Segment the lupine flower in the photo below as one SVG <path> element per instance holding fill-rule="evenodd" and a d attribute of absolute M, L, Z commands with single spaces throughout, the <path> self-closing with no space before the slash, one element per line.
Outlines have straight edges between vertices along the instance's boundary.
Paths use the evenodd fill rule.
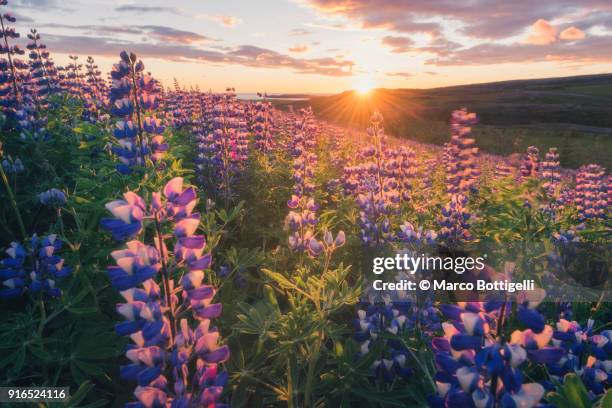
<path fill-rule="evenodd" d="M 17 106 L 21 101 L 21 93 L 19 84 L 20 74 L 19 60 L 15 60 L 15 55 L 23 55 L 25 52 L 17 45 L 10 46 L 9 39 L 15 39 L 21 36 L 14 28 L 7 24 L 16 22 L 16 19 L 10 12 L 0 13 L 0 21 L 2 26 L 2 30 L 1 34 L 3 39 L 2 44 L 0 44 L 0 54 L 5 54 L 7 59 L 0 59 L 1 72 L 0 79 L 0 97 L 2 97 L 2 107 L 8 109 L 12 106 Z M 9 1 L 1 0 L 0 6 L 6 6 Z M 7 110 L 8 114 L 11 111 Z"/>
<path fill-rule="evenodd" d="M 66 203 L 66 196 L 64 192 L 55 188 L 53 188 L 41 193 L 38 195 L 40 203 L 46 206 L 55 208 L 61 206 Z"/>
<path fill-rule="evenodd" d="M 6 173 L 11 174 L 16 174 L 23 173 L 25 170 L 23 163 L 20 158 L 17 158 L 13 160 L 11 156 L 10 155 L 8 156 L 2 160 L 2 165 Z"/>
<path fill-rule="evenodd" d="M 541 173 L 540 175 L 544 181 L 544 188 L 548 191 L 549 196 L 553 196 L 558 185 L 561 179 L 560 168 L 559 155 L 556 148 L 550 148 L 546 154 L 544 160 L 541 165 Z"/>
<path fill-rule="evenodd" d="M 605 219 L 607 215 L 608 203 L 608 188 L 606 184 L 607 179 L 603 168 L 595 164 L 590 164 L 580 168 L 576 176 L 575 201 L 581 221 L 596 219 Z"/>
<path fill-rule="evenodd" d="M 472 240 L 472 235 L 469 230 L 471 225 L 470 222 L 472 215 L 466 207 L 467 201 L 467 197 L 463 195 L 459 194 L 451 196 L 450 202 L 442 208 L 442 215 L 439 221 L 441 228 L 438 233 L 440 239 L 453 246 Z"/>
<path fill-rule="evenodd" d="M 398 336 L 414 328 L 414 320 L 411 316 L 411 302 L 407 299 L 392 301 L 389 296 L 384 296 L 381 302 L 376 302 L 374 296 L 369 296 L 368 301 L 363 303 L 354 322 L 355 328 L 355 340 L 360 343 L 359 359 L 368 353 L 375 341 L 385 341 L 385 346 L 381 355 L 372 366 L 374 376 L 390 383 L 397 377 L 406 378 L 413 374 L 413 370 L 407 366 L 409 353 L 399 340 L 394 339 L 384 340 L 378 340 L 379 334 L 386 333 Z"/>
<path fill-rule="evenodd" d="M 435 360 L 438 371 L 435 378 L 438 389 L 436 395 L 430 397 L 430 406 L 451 408 L 468 406 L 485 407 L 499 406 L 506 407 L 537 407 L 545 392 L 544 386 L 537 383 L 524 383 L 520 367 L 529 360 L 536 364 L 545 364 L 558 362 L 565 354 L 562 348 L 549 346 L 553 333 L 552 327 L 544 324 L 543 318 L 536 309 L 543 296 L 540 292 L 541 296 L 530 300 L 525 299 L 518 307 L 518 320 L 528 328 L 524 330 L 515 330 L 511 335 L 509 340 L 502 337 L 503 325 L 512 306 L 505 301 L 472 302 L 444 305 L 440 308 L 451 322 L 443 323 L 444 336 L 432 339 L 432 347 L 436 353 Z"/>
<path fill-rule="evenodd" d="M 612 368 L 609 363 L 612 357 L 612 330 L 607 330 L 599 334 L 593 334 L 593 328 L 594 322 L 590 319 L 584 329 L 579 323 L 562 318 L 556 324 L 552 341 L 556 346 L 565 349 L 566 355 L 557 362 L 548 363 L 547 367 L 550 374 L 555 378 L 559 380 L 568 373 L 577 373 L 582 379 L 592 398 L 605 392 L 612 384 Z"/>
<path fill-rule="evenodd" d="M 293 158 L 293 167 L 294 193 L 286 205 L 291 209 L 285 220 L 285 229 L 289 231 L 288 245 L 291 250 L 299 252 L 306 251 L 313 257 L 317 256 L 323 252 L 325 246 L 315 238 L 314 228 L 318 222 L 316 212 L 319 207 L 310 195 L 314 190 L 313 176 L 317 158 L 314 152 L 316 130 L 312 110 L 302 110 L 302 119 L 295 126 L 295 133 L 291 135 L 291 142 L 290 151 Z"/>
<path fill-rule="evenodd" d="M 445 150 L 447 156 L 446 173 L 446 179 L 447 191 L 451 194 L 467 193 L 476 188 L 480 174 L 479 166 L 476 160 L 479 152 L 477 147 L 475 147 L 475 139 L 469 137 L 471 133 L 471 125 L 477 123 L 477 119 L 476 114 L 467 112 L 465 108 L 453 111 L 451 121 L 451 139 Z"/>
<path fill-rule="evenodd" d="M 346 193 L 354 196 L 360 208 L 361 239 L 367 246 L 378 246 L 392 238 L 392 227 L 389 220 L 389 216 L 398 212 L 401 203 L 409 200 L 412 183 L 415 170 L 413 164 L 414 153 L 411 149 L 401 148 L 396 150 L 386 147 L 384 129 L 382 125 L 383 118 L 379 112 L 374 112 L 370 120 L 371 124 L 367 131 L 371 139 L 371 144 L 361 150 L 355 159 L 359 164 L 355 166 L 344 166 L 343 183 Z"/>
<path fill-rule="evenodd" d="M 157 95 L 160 85 L 149 75 L 144 74 L 144 65 L 135 54 L 123 51 L 120 55 L 122 60 L 113 66 L 111 76 L 113 80 L 110 92 L 110 100 L 113 115 L 117 117 L 114 135 L 118 142 L 118 146 L 113 147 L 113 151 L 121 162 L 117 167 L 118 172 L 125 174 L 131 172 L 133 166 L 142 166 L 146 164 L 146 160 L 149 156 L 153 163 L 158 163 L 170 146 L 164 142 L 162 134 L 165 128 L 160 120 L 152 116 L 152 112 L 157 109 L 159 101 Z"/>
<path fill-rule="evenodd" d="M 271 112 L 272 108 L 271 104 L 265 101 L 255 103 L 254 108 L 253 122 L 251 128 L 255 136 L 255 147 L 265 155 L 268 155 L 273 147 L 274 140 L 273 137 L 273 125 L 272 120 L 273 116 Z"/>
<path fill-rule="evenodd" d="M 494 175 L 496 179 L 501 179 L 506 178 L 512 176 L 513 172 L 512 168 L 502 161 L 499 161 L 496 165 L 494 172 Z"/>
<path fill-rule="evenodd" d="M 400 241 L 414 245 L 420 245 L 424 243 L 430 245 L 435 244 L 439 234 L 432 230 L 423 231 L 422 227 L 415 228 L 412 223 L 408 222 L 404 222 L 404 224 L 400 225 L 400 232 L 398 232 L 397 236 Z"/>
<path fill-rule="evenodd" d="M 539 149 L 533 146 L 529 146 L 526 153 L 523 158 L 520 168 L 520 174 L 522 178 L 537 177 L 540 170 L 540 166 Z"/>
<path fill-rule="evenodd" d="M 195 188 L 184 186 L 182 178 L 174 178 L 168 182 L 162 191 L 153 193 L 149 204 L 133 192 L 125 193 L 124 199 L 108 203 L 107 207 L 117 219 L 103 220 L 102 225 L 113 232 L 114 238 L 122 239 L 139 236 L 149 224 L 153 227 L 153 246 L 134 239 L 126 243 L 126 248 L 111 253 L 117 265 L 108 267 L 110 282 L 123 296 L 125 303 L 117 305 L 117 312 L 126 319 L 115 327 L 118 334 L 129 336 L 132 342 L 126 349 L 126 356 L 130 362 L 120 369 L 121 378 L 137 383 L 134 394 L 138 402 L 127 404 L 128 407 L 163 407 L 219 406 L 219 399 L 228 377 L 217 365 L 229 359 L 229 347 L 219 344 L 219 331 L 210 322 L 221 314 L 221 305 L 213 303 L 215 287 L 204 284 L 205 271 L 211 271 L 212 255 L 206 251 L 206 238 L 195 234 L 200 222 L 200 215 L 193 212 L 197 199 Z M 190 311 L 191 318 L 181 317 Z M 180 281 L 174 276 L 181 276 Z"/>
<path fill-rule="evenodd" d="M 234 91 L 230 88 L 223 96 L 212 96 L 208 108 L 202 111 L 195 136 L 198 146 L 198 167 L 201 172 L 210 171 L 213 177 L 212 188 L 221 194 L 227 207 L 234 196 L 234 185 L 241 174 L 248 157 L 248 141 L 247 124 L 243 117 L 243 108 L 235 99 Z M 199 179 L 204 180 L 203 173 Z"/>
<path fill-rule="evenodd" d="M 12 242 L 10 248 L 5 251 L 8 256 L 0 262 L 0 298 L 13 298 L 28 292 L 34 295 L 40 293 L 44 296 L 57 297 L 61 296 L 61 290 L 56 287 L 56 280 L 65 278 L 71 274 L 71 268 L 65 265 L 63 259 L 55 253 L 62 248 L 62 242 L 53 234 L 40 239 L 35 234 L 25 246 L 17 242 Z"/>

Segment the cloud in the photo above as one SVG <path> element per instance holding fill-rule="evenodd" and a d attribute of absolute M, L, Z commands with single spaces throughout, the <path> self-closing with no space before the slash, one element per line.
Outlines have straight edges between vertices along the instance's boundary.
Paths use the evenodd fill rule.
<path fill-rule="evenodd" d="M 72 9 L 66 7 L 65 1 L 55 0 L 14 0 L 9 3 L 9 6 L 13 9 L 24 9 L 46 11 L 53 9 L 57 9 L 65 12 L 68 11 L 72 11 Z"/>
<path fill-rule="evenodd" d="M 440 33 L 442 27 L 450 25 L 458 28 L 462 33 L 478 39 L 501 39 L 520 34 L 535 21 L 539 19 L 550 21 L 563 16 L 574 16 L 580 19 L 586 19 L 593 11 L 600 15 L 605 12 L 612 12 L 612 3 L 608 0 L 558 0 L 544 1 L 522 0 L 475 0 L 465 1 L 429 0 L 304 0 L 309 6 L 322 13 L 334 16 L 340 16 L 360 24 L 362 28 L 383 29 L 403 33 L 426 32 L 430 34 Z M 607 19 L 610 25 L 612 20 Z"/>
<path fill-rule="evenodd" d="M 415 74 L 408 72 L 389 72 L 389 73 L 384 74 L 388 76 L 399 77 L 407 78 L 415 76 L 413 75 Z"/>
<path fill-rule="evenodd" d="M 51 52 L 92 55 L 96 56 L 117 57 L 122 50 L 128 50 L 134 52 L 141 58 L 154 58 L 178 62 L 198 62 L 218 64 L 233 64 L 256 68 L 268 68 L 273 69 L 286 68 L 302 74 L 312 74 L 336 77 L 352 76 L 354 63 L 350 60 L 334 58 L 296 58 L 271 50 L 251 45 L 244 45 L 225 50 L 202 49 L 191 44 L 137 43 L 104 36 L 74 36 L 54 35 L 42 33 Z"/>
<path fill-rule="evenodd" d="M 415 50 L 413 49 L 414 42 L 411 38 L 407 37 L 386 36 L 382 38 L 381 43 L 386 46 L 391 48 L 393 53 L 404 53 Z"/>
<path fill-rule="evenodd" d="M 310 50 L 309 46 L 305 45 L 301 45 L 299 44 L 292 47 L 288 48 L 289 51 L 295 53 L 302 53 L 306 52 Z"/>
<path fill-rule="evenodd" d="M 193 32 L 180 30 L 165 26 L 149 25 L 144 26 L 139 26 L 149 35 L 159 41 L 164 42 L 171 42 L 181 44 L 190 44 L 210 40 L 210 38 Z"/>
<path fill-rule="evenodd" d="M 115 8 L 115 11 L 120 12 L 148 13 L 166 13 L 178 15 L 182 13 L 176 8 L 171 7 L 153 6 L 131 5 L 123 5 Z"/>
<path fill-rule="evenodd" d="M 547 21 L 543 19 L 539 19 L 531 26 L 531 34 L 523 41 L 527 44 L 540 45 L 548 45 L 553 43 L 557 41 L 557 29 L 554 27 Z"/>
<path fill-rule="evenodd" d="M 302 28 L 295 28 L 289 31 L 289 33 L 290 36 L 302 36 L 312 34 L 312 32 L 306 29 Z"/>
<path fill-rule="evenodd" d="M 154 25 L 123 25 L 119 26 L 105 25 L 73 25 L 54 23 L 40 25 L 43 28 L 57 28 L 81 31 L 86 34 L 91 34 L 103 36 L 111 34 L 142 35 L 147 36 L 160 42 L 180 44 L 190 44 L 214 40 L 210 38 L 193 32 L 176 29 L 171 27 Z"/>
<path fill-rule="evenodd" d="M 199 19 L 204 19 L 216 22 L 226 27 L 232 27 L 243 23 L 242 19 L 234 16 L 224 15 L 218 15 L 200 14 L 195 17 Z"/>
<path fill-rule="evenodd" d="M 559 37 L 561 40 L 572 41 L 580 40 L 585 39 L 586 35 L 583 31 L 578 28 L 572 26 L 562 31 Z"/>
<path fill-rule="evenodd" d="M 523 43 L 511 44 L 486 43 L 454 51 L 447 56 L 434 58 L 427 61 L 429 65 L 447 66 L 468 65 L 483 65 L 509 63 L 524 63 L 550 61 L 558 61 L 568 63 L 612 63 L 612 49 L 611 45 L 612 37 L 608 36 L 591 36 L 578 42 L 557 41 L 544 48 L 540 45 Z"/>
<path fill-rule="evenodd" d="M 584 32 L 575 26 L 571 26 L 562 31 L 559 35 L 557 35 L 559 30 L 546 20 L 540 19 L 534 23 L 531 28 L 531 33 L 523 42 L 527 44 L 540 45 L 549 45 L 559 40 L 568 41 L 573 41 L 582 40 L 587 37 Z"/>

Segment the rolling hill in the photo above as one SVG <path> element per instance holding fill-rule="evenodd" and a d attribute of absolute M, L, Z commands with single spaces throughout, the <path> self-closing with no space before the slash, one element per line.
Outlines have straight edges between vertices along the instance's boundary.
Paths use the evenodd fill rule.
<path fill-rule="evenodd" d="M 295 106 L 311 105 L 317 115 L 331 122 L 348 127 L 365 129 L 370 113 L 376 108 L 383 114 L 387 133 L 428 143 L 442 144 L 449 138 L 448 119 L 452 110 L 463 106 L 478 114 L 481 123 L 473 130 L 479 145 L 484 151 L 503 155 L 523 151 L 530 145 L 538 146 L 541 151 L 553 146 L 560 148 L 562 166 L 574 168 L 592 161 L 612 168 L 612 74 L 594 75 L 544 79 L 521 80 L 426 89 L 377 89 L 363 95 L 351 90 L 336 95 L 313 97 L 306 101 L 294 101 L 290 103 Z M 288 102 L 276 102 L 280 106 L 288 106 Z"/>

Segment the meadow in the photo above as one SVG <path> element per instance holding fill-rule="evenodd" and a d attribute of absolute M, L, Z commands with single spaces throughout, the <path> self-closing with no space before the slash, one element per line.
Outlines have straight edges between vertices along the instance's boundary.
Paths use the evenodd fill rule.
<path fill-rule="evenodd" d="M 300 105 L 311 106 L 316 114 L 329 121 L 345 127 L 363 128 L 367 126 L 370 113 L 375 109 L 379 109 L 385 118 L 386 130 L 390 135 L 441 145 L 448 139 L 448 118 L 451 110 L 466 106 L 478 113 L 481 124 L 475 131 L 481 149 L 486 152 L 505 156 L 524 151 L 532 144 L 543 151 L 554 145 L 562 151 L 561 166 L 568 168 L 576 168 L 594 161 L 609 169 L 612 164 L 612 126 L 610 105 L 612 101 L 612 77 L 608 74 L 560 78 L 509 81 L 428 89 L 377 89 L 363 95 L 356 91 L 348 91 L 341 94 L 329 96 L 314 96 Z M 287 103 L 280 101 L 274 104 L 282 109 Z"/>
<path fill-rule="evenodd" d="M 455 105 L 434 126 L 443 139 L 426 138 L 426 122 L 413 140 L 385 135 L 388 123 L 398 123 L 388 104 L 360 110 L 364 123 L 342 127 L 320 119 L 310 108 L 276 109 L 268 100 L 238 101 L 235 89 L 214 93 L 157 82 L 134 52 L 122 51 L 107 78 L 91 57 L 72 57 L 69 66 L 57 67 L 38 32 L 30 31 L 26 50 L 15 45 L 14 17 L 7 12 L 7 0 L 0 0 L 3 38 L 0 80 L 0 175 L 3 181 L 0 190 L 0 387 L 70 387 L 68 401 L 31 403 L 30 406 L 111 407 L 504 407 L 612 407 L 612 337 L 609 276 L 612 180 L 601 163 L 610 164 L 594 138 L 590 153 L 583 152 L 571 172 L 562 167 L 565 154 L 576 154 L 576 145 L 533 146 L 530 132 L 521 133 L 521 142 L 498 143 L 501 133 L 479 123 L 477 114 Z M 462 280 L 534 279 L 539 289 L 529 294 L 432 293 L 378 292 L 371 290 L 372 258 L 407 253 L 456 258 L 489 253 L 485 270 L 464 272 Z M 509 159 L 479 152 L 479 146 L 503 145 Z M 439 270 L 418 270 L 417 278 L 439 276 Z M 389 281 L 406 278 L 396 271 L 383 275 Z M 537 143 L 556 140 L 542 136 Z"/>

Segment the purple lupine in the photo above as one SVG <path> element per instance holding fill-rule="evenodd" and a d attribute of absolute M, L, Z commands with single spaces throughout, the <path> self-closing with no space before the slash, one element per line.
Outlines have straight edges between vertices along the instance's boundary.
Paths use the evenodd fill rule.
<path fill-rule="evenodd" d="M 156 118 L 152 113 L 157 108 L 159 101 L 157 95 L 160 85 L 149 75 L 144 74 L 144 65 L 135 54 L 123 51 L 120 55 L 122 60 L 113 66 L 111 74 L 113 80 L 110 93 L 110 100 L 113 115 L 118 119 L 115 125 L 114 135 L 118 142 L 118 146 L 113 146 L 113 151 L 121 162 L 116 169 L 121 173 L 126 174 L 131 172 L 133 166 L 145 166 L 148 156 L 155 165 L 168 149 L 168 144 L 164 142 L 163 134 L 165 127 L 161 120 Z"/>
<path fill-rule="evenodd" d="M 26 63 L 16 57 L 25 53 L 18 45 L 11 45 L 8 39 L 16 39 L 21 36 L 14 28 L 9 26 L 10 23 L 16 23 L 16 18 L 9 12 L 0 13 L 0 35 L 2 38 L 0 45 L 0 55 L 6 55 L 6 59 L 0 57 L 0 105 L 4 111 L 10 116 L 19 108 L 22 102 L 22 92 L 20 82 L 23 76 L 23 72 L 27 67 Z M 9 2 L 6 0 L 0 0 L 0 6 L 6 6 Z"/>
<path fill-rule="evenodd" d="M 445 241 L 451 248 L 461 244 L 472 240 L 472 235 L 470 232 L 471 221 L 472 215 L 466 206 L 468 201 L 467 196 L 461 194 L 451 195 L 449 203 L 442 208 L 442 213 L 439 222 L 441 228 L 438 233 L 440 240 Z"/>
<path fill-rule="evenodd" d="M 361 239 L 366 245 L 377 246 L 391 238 L 392 228 L 389 220 L 389 216 L 398 212 L 402 201 L 408 201 L 410 197 L 410 191 L 414 173 L 413 160 L 414 153 L 408 148 L 391 149 L 386 146 L 382 115 L 376 111 L 371 117 L 370 121 L 371 125 L 368 129 L 368 134 L 371 138 L 371 144 L 360 150 L 356 157 L 357 165 L 344 167 L 342 183 L 346 194 L 354 196 L 360 208 L 360 215 Z"/>
<path fill-rule="evenodd" d="M 471 138 L 471 125 L 476 124 L 478 119 L 475 113 L 470 113 L 464 108 L 452 112 L 451 123 L 451 139 L 446 147 L 445 152 L 447 158 L 446 171 L 446 183 L 448 194 L 466 194 L 475 189 L 479 180 L 480 175 L 480 171 L 477 159 L 479 151 L 475 144 L 475 139 Z"/>
<path fill-rule="evenodd" d="M 84 93 L 86 112 L 86 119 L 94 123 L 100 120 L 103 120 L 109 116 L 103 113 L 103 108 L 107 108 L 108 103 L 107 96 L 108 92 L 107 85 L 101 76 L 101 72 L 92 57 L 88 56 L 86 61 L 83 87 L 85 92 Z"/>
<path fill-rule="evenodd" d="M 589 164 L 580 168 L 576 175 L 575 200 L 575 204 L 579 213 L 579 216 L 582 221 L 604 219 L 607 217 L 608 202 L 608 193 L 607 180 L 604 169 L 600 166 L 595 164 Z"/>
<path fill-rule="evenodd" d="M 210 172 L 212 176 L 210 188 L 220 194 L 224 201 L 226 208 L 235 197 L 234 187 L 236 182 L 242 174 L 248 155 L 248 141 L 247 124 L 244 118 L 242 105 L 235 99 L 234 89 L 229 87 L 225 94 L 219 95 L 209 95 L 204 100 L 205 106 L 201 108 L 200 117 L 196 119 L 196 124 L 194 136 L 198 145 L 198 154 L 197 161 L 200 179 L 204 181 L 204 172 Z"/>
<path fill-rule="evenodd" d="M 116 326 L 117 333 L 129 336 L 132 342 L 125 351 L 130 363 L 120 368 L 121 378 L 138 383 L 133 393 L 139 402 L 129 403 L 125 407 L 189 407 L 193 406 L 220 407 L 219 399 L 227 379 L 227 373 L 220 371 L 219 364 L 229 359 L 229 347 L 219 344 L 219 331 L 210 323 L 221 314 L 221 304 L 212 303 L 216 292 L 215 288 L 204 283 L 205 272 L 211 270 L 212 256 L 206 249 L 206 238 L 202 235 L 195 235 L 200 223 L 200 214 L 193 212 L 197 201 L 195 188 L 184 186 L 183 179 L 178 177 L 169 181 L 160 193 L 153 193 L 149 204 L 133 192 L 125 193 L 125 199 L 107 204 L 107 208 L 118 218 L 115 222 L 103 221 L 103 227 L 112 231 L 115 238 L 145 236 L 144 230 L 150 227 L 153 235 L 152 246 L 137 240 L 128 241 L 125 249 L 111 252 L 117 266 L 107 267 L 112 286 L 121 292 L 125 302 L 116 306 L 117 310 L 126 320 Z"/>
<path fill-rule="evenodd" d="M 552 338 L 553 344 L 564 349 L 567 354 L 558 361 L 547 364 L 548 371 L 556 380 L 561 380 L 563 376 L 569 373 L 576 373 L 580 376 L 588 391 L 591 398 L 603 394 L 612 384 L 612 368 L 609 363 L 612 358 L 612 330 L 606 330 L 599 334 L 593 333 L 593 321 L 589 320 L 584 328 L 577 322 L 562 318 L 556 323 Z"/>
<path fill-rule="evenodd" d="M 470 406 L 481 407 L 538 407 L 546 389 L 539 383 L 524 383 L 521 368 L 528 361 L 537 364 L 548 364 L 558 362 L 566 354 L 562 348 L 549 345 L 553 335 L 552 327 L 545 324 L 543 316 L 538 312 L 537 307 L 542 297 L 537 299 L 525 300 L 518 305 L 518 321 L 527 328 L 523 330 L 516 330 L 506 339 L 504 333 L 504 324 L 509 318 L 511 304 L 505 301 L 467 302 L 456 305 L 452 304 L 442 305 L 441 310 L 450 321 L 443 324 L 444 336 L 432 339 L 432 347 L 435 353 L 437 394 L 430 397 L 429 402 L 431 407 L 457 408 Z"/>
<path fill-rule="evenodd" d="M 550 148 L 546 154 L 544 160 L 541 164 L 541 171 L 540 176 L 544 181 L 543 187 L 546 189 L 549 196 L 553 197 L 558 186 L 561 180 L 559 155 L 556 148 Z"/>
<path fill-rule="evenodd" d="M 313 182 L 314 170 L 318 158 L 313 151 L 316 143 L 315 136 L 317 130 L 311 109 L 304 109 L 300 120 L 295 123 L 294 132 L 291 136 L 290 143 L 290 153 L 293 158 L 292 173 L 294 182 L 293 195 L 286 203 L 290 210 L 285 219 L 285 229 L 289 232 L 288 243 L 290 249 L 299 252 L 307 251 L 312 256 L 317 256 L 321 251 L 323 247 L 316 239 L 314 229 L 318 222 L 316 212 L 319 208 L 311 194 L 314 192 L 315 186 Z"/>
<path fill-rule="evenodd" d="M 526 153 L 523 157 L 520 168 L 520 175 L 522 179 L 533 177 L 537 177 L 540 171 L 540 164 L 539 149 L 533 146 L 529 146 Z"/>
<path fill-rule="evenodd" d="M 267 157 L 274 146 L 273 131 L 274 123 L 273 125 L 272 105 L 268 102 L 264 100 L 263 102 L 256 102 L 254 106 L 253 123 L 251 127 L 255 137 L 255 148 Z"/>
<path fill-rule="evenodd" d="M 506 163 L 502 160 L 497 163 L 494 172 L 494 177 L 497 179 L 502 179 L 513 176 L 513 169 Z"/>
<path fill-rule="evenodd" d="M 56 253 L 62 248 L 62 241 L 58 239 L 56 235 L 52 234 L 41 239 L 35 234 L 25 246 L 17 242 L 12 242 L 10 247 L 5 251 L 8 256 L 0 262 L 0 298 L 11 298 L 20 296 L 27 292 L 33 295 L 40 293 L 44 296 L 57 297 L 61 296 L 61 290 L 56 287 L 56 280 L 65 278 L 71 274 L 71 268 L 65 265 L 63 259 Z"/>

